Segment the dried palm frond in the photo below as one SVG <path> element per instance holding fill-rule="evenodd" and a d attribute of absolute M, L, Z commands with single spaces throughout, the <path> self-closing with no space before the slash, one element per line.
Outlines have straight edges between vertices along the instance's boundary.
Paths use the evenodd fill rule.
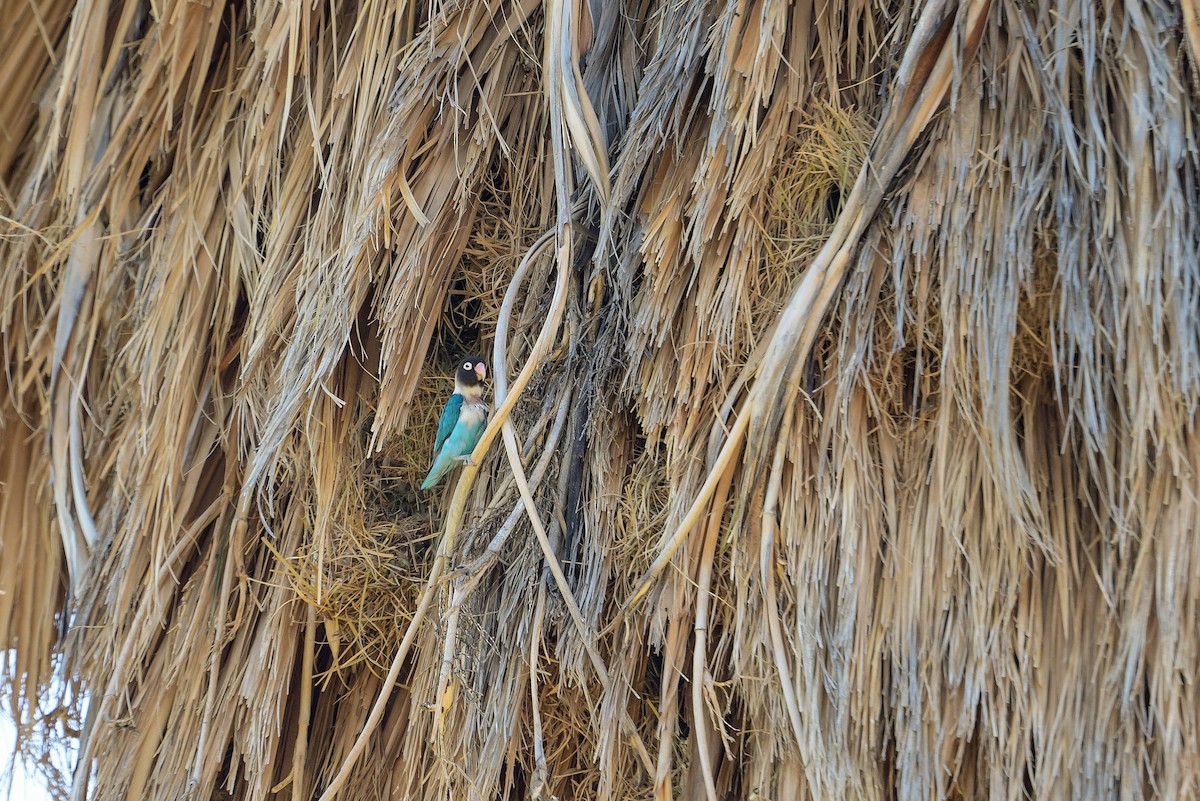
<path fill-rule="evenodd" d="M 35 0 L 6 9 L 0 97 L 0 430 L 0 696 L 18 724 L 21 754 L 42 768 L 59 798 L 793 799 L 1188 798 L 1200 784 L 1198 696 L 1200 398 L 1200 25 L 1193 3 L 982 0 L 787 2 L 205 4 L 130 0 Z M 490 354 L 494 411 L 475 457 L 430 494 L 419 491 L 454 363 L 465 351 Z"/>

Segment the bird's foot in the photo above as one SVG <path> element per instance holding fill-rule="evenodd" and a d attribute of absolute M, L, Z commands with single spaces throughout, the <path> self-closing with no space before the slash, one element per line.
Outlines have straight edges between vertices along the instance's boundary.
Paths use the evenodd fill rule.
<path fill-rule="evenodd" d="M 455 460 L 460 462 L 465 465 L 477 466 L 477 463 L 471 459 L 470 455 L 461 456 L 453 457 Z"/>

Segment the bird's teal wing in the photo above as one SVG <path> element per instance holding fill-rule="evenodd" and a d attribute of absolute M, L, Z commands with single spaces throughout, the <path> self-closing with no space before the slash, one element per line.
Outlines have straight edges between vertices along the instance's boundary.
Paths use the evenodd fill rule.
<path fill-rule="evenodd" d="M 463 401 L 463 396 L 455 392 L 448 400 L 443 410 L 439 423 L 432 455 L 436 458 L 446 440 L 451 433 L 458 421 Z"/>
<path fill-rule="evenodd" d="M 462 457 L 468 456 L 474 449 L 486 426 L 486 413 L 477 415 L 461 416 L 439 451 L 427 476 L 420 487 L 424 490 L 435 486 L 442 477 L 461 461 Z"/>
<path fill-rule="evenodd" d="M 486 426 L 486 415 L 482 414 L 469 415 L 462 415 L 444 444 L 443 448 L 452 457 L 460 457 L 469 455 L 473 450 Z"/>

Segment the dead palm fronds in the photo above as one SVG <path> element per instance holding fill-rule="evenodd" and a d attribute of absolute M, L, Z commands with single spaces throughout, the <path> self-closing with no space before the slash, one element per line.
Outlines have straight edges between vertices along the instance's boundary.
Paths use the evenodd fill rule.
<path fill-rule="evenodd" d="M 1188 798 L 1199 784 L 1196 616 L 1200 615 L 1196 414 L 1200 396 L 1199 27 L 1190 3 L 981 0 L 713 3 L 216 4 L 41 0 L 8 9 L 0 75 L 0 331 L 5 359 L 0 486 L 0 669 L 26 754 L 78 743 L 73 777 L 53 770 L 58 794 L 102 798 L 818 798 Z M 463 350 L 492 352 L 495 408 L 484 442 L 440 496 L 418 493 L 450 366 Z"/>

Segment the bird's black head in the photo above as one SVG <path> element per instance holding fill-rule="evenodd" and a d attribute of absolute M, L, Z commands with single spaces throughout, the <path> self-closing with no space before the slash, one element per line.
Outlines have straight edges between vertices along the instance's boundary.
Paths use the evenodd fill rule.
<path fill-rule="evenodd" d="M 486 366 L 481 356 L 465 356 L 459 361 L 455 375 L 456 385 L 465 388 L 475 387 L 482 384 L 487 375 Z"/>

